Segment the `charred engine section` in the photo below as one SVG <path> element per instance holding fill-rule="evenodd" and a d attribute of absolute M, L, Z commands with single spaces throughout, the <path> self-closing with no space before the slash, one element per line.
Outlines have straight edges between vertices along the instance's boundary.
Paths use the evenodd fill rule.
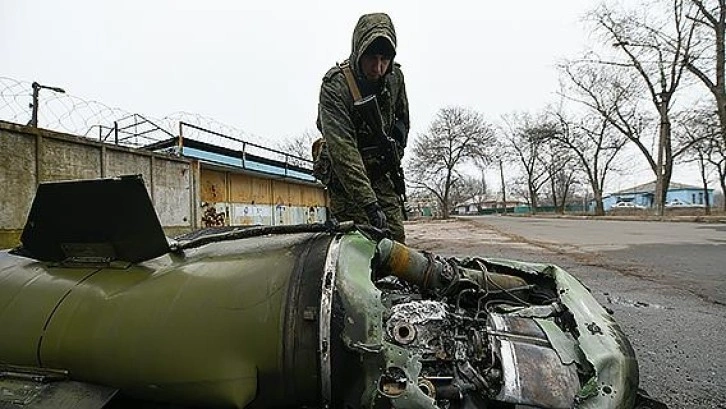
<path fill-rule="evenodd" d="M 415 385 L 428 400 L 428 408 L 474 408 L 527 406 L 543 408 L 572 408 L 582 385 L 591 375 L 587 366 L 578 364 L 577 357 L 563 356 L 556 344 L 562 342 L 574 345 L 574 336 L 567 333 L 568 311 L 558 300 L 554 285 L 539 277 L 536 281 L 522 272 L 518 275 L 492 272 L 483 259 L 445 259 L 413 251 L 398 243 L 384 239 L 379 243 L 373 264 L 374 280 L 387 311 L 383 318 L 385 344 L 412 358 L 404 362 L 404 367 L 388 362 L 377 383 L 377 392 L 380 398 L 388 399 L 393 407 L 415 407 L 400 399 L 405 393 L 407 401 L 411 399 L 411 385 Z"/>

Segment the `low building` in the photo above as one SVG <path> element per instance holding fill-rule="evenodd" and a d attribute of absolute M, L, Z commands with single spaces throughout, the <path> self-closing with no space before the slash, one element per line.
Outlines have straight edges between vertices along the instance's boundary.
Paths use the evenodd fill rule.
<path fill-rule="evenodd" d="M 407 215 L 410 219 L 423 218 L 441 218 L 441 212 L 438 200 L 433 195 L 418 193 L 409 194 L 406 205 L 407 211 Z"/>
<path fill-rule="evenodd" d="M 652 208 L 655 204 L 655 198 L 656 182 L 654 181 L 609 194 L 603 198 L 603 205 L 605 212 L 614 208 L 626 207 L 639 208 Z M 707 202 L 703 187 L 673 182 L 670 185 L 666 195 L 666 207 L 705 207 Z M 713 189 L 708 189 L 708 203 L 713 207 Z"/>
<path fill-rule="evenodd" d="M 506 207 L 508 212 L 514 212 L 514 208 L 524 206 L 528 203 L 525 200 L 516 198 L 507 198 L 506 203 L 502 200 L 502 195 L 477 195 L 454 206 L 453 214 L 462 215 L 492 214 L 494 213 L 503 212 Z"/>

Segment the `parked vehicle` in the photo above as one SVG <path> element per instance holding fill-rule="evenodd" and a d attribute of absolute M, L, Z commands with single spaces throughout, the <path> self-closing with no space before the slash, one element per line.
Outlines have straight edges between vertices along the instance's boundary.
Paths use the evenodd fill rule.
<path fill-rule="evenodd" d="M 41 184 L 32 206 L 19 248 L 0 252 L 0 391 L 0 407 L 22 408 L 25 403 L 56 409 L 114 407 L 167 407 L 242 408 L 248 407 L 371 408 L 632 408 L 655 404 L 638 392 L 638 363 L 628 339 L 613 318 L 578 280 L 557 266 L 480 257 L 446 258 L 420 252 L 386 238 L 382 231 L 366 226 L 327 224 L 210 228 L 169 241 L 165 238 L 141 178 L 128 178 Z"/>
<path fill-rule="evenodd" d="M 645 207 L 640 205 L 633 202 L 627 201 L 620 201 L 611 207 L 614 209 L 624 209 L 622 208 L 629 209 L 642 209 Z"/>
<path fill-rule="evenodd" d="M 677 198 L 673 200 L 665 203 L 665 207 L 668 208 L 700 208 L 705 206 L 702 204 L 696 204 L 682 201 Z"/>

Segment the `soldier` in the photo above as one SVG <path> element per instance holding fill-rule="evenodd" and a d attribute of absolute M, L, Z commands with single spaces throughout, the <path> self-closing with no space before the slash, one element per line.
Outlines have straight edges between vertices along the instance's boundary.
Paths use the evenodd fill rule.
<path fill-rule="evenodd" d="M 316 160 L 316 174 L 329 188 L 332 215 L 339 221 L 352 220 L 356 223 L 371 225 L 391 232 L 393 239 L 403 243 L 405 239 L 403 224 L 402 195 L 403 180 L 399 176 L 396 189 L 392 176 L 396 166 L 400 167 L 400 163 L 391 163 L 390 156 L 385 154 L 376 133 L 355 108 L 354 102 L 375 94 L 379 104 L 384 132 L 395 140 L 401 154 L 406 145 L 409 126 L 408 104 L 402 72 L 399 65 L 393 62 L 396 52 L 396 37 L 393 23 L 388 15 L 380 13 L 362 15 L 353 32 L 352 51 L 348 60 L 325 73 L 320 93 L 317 124 L 325 142 L 314 156 Z"/>

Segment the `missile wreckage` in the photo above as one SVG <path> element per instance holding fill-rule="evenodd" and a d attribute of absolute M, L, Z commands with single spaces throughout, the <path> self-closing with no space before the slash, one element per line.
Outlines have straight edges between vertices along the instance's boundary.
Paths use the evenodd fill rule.
<path fill-rule="evenodd" d="M 18 248 L 0 252 L 0 408 L 248 408 L 603 408 L 634 408 L 645 400 L 638 392 L 638 366 L 631 344 L 612 317 L 577 279 L 556 266 L 477 257 L 449 258 L 415 250 L 388 239 L 371 227 L 340 224 L 235 227 L 202 230 L 169 241 L 164 235 L 141 178 L 127 178 L 47 183 L 40 185 Z M 94 206 L 79 206 L 95 197 Z"/>

